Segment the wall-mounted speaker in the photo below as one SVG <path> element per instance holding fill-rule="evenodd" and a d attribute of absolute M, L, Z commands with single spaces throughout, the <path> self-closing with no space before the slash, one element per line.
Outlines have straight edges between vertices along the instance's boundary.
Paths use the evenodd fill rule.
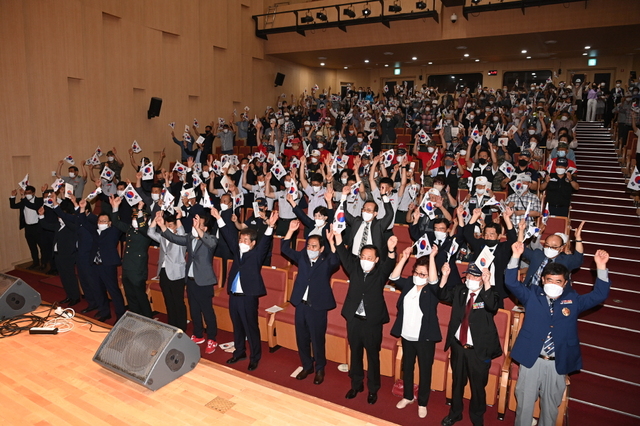
<path fill-rule="evenodd" d="M 285 78 L 285 75 L 281 73 L 277 73 L 275 78 L 275 82 L 274 83 L 276 87 L 281 86 L 282 86 Z"/>
<path fill-rule="evenodd" d="M 114 326 L 102 343 L 92 359 L 105 368 L 154 391 L 160 388 L 195 368 L 200 359 L 200 351 L 197 345 L 180 329 L 131 312 L 126 312 Z"/>
<path fill-rule="evenodd" d="M 162 104 L 162 98 L 152 97 L 150 103 L 150 105 L 148 111 L 148 119 L 159 116 Z"/>
<path fill-rule="evenodd" d="M 0 274 L 0 320 L 3 320 L 34 311 L 41 303 L 41 298 L 40 294 L 21 279 L 16 277 L 4 274 Z"/>

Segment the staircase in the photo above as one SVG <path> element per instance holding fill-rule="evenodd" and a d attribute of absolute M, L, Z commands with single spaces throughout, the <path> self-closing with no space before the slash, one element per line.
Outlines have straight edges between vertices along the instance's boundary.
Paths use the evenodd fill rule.
<path fill-rule="evenodd" d="M 602 306 L 584 313 L 579 321 L 579 329 L 583 362 L 583 371 L 571 377 L 569 412 L 569 424 L 576 425 L 605 424 L 627 425 L 640 424 L 640 407 L 637 396 L 640 392 L 640 297 L 640 247 L 637 242 L 640 235 L 640 222 L 632 200 L 626 192 L 626 181 L 620 168 L 611 133 L 598 122 L 580 122 L 576 131 L 579 145 L 575 152 L 580 190 L 572 197 L 571 226 L 574 230 L 582 220 L 586 221 L 582 234 L 585 250 L 585 261 L 580 270 L 572 275 L 574 288 L 581 294 L 591 291 L 595 280 L 593 256 L 597 249 L 604 249 L 610 254 L 609 275 L 612 285 L 609 297 Z"/>

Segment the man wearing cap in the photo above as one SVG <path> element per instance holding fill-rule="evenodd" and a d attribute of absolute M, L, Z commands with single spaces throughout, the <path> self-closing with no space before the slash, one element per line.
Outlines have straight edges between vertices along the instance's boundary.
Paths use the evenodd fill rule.
<path fill-rule="evenodd" d="M 488 150 L 483 148 L 479 145 L 476 147 L 473 139 L 469 137 L 469 147 L 466 153 L 467 170 L 471 175 L 473 182 L 470 188 L 472 193 L 475 189 L 475 181 L 480 177 L 485 177 L 490 184 L 492 184 L 498 169 L 498 162 L 496 153 L 493 149 Z M 477 149 L 475 155 L 476 159 L 474 162 L 471 157 L 471 152 Z"/>
<path fill-rule="evenodd" d="M 557 157 L 550 156 L 549 162 L 547 165 L 547 171 L 551 173 L 556 173 L 557 163 L 559 159 L 563 158 L 567 160 L 566 168 L 575 174 L 577 171 L 577 167 L 575 162 L 568 157 L 568 152 L 570 151 L 567 144 L 561 141 L 558 145 Z"/>
<path fill-rule="evenodd" d="M 552 159 L 557 157 L 562 158 L 566 158 L 571 161 L 575 163 L 576 159 L 575 156 L 575 152 L 569 147 L 568 140 L 568 135 L 564 135 L 559 137 L 558 143 L 557 147 L 553 148 L 549 156 Z"/>
<path fill-rule="evenodd" d="M 449 192 L 454 199 L 457 197 L 458 189 L 458 183 L 460 175 L 460 172 L 455 163 L 455 154 L 451 151 L 446 151 L 444 154 L 444 158 L 443 165 L 431 170 L 431 177 L 442 177 L 449 189 Z"/>
<path fill-rule="evenodd" d="M 565 158 L 558 158 L 556 161 L 556 167 L 555 172 L 548 174 L 540 186 L 540 190 L 545 192 L 547 202 L 550 215 L 568 217 L 572 194 L 579 190 L 579 185 L 572 173 L 567 171 L 569 161 Z"/>
<path fill-rule="evenodd" d="M 558 233 L 548 236 L 544 243 L 543 249 L 537 249 L 525 248 L 523 257 L 529 261 L 529 267 L 523 283 L 525 286 L 540 285 L 540 281 L 544 268 L 550 263 L 558 263 L 564 266 L 568 269 L 569 273 L 582 265 L 584 257 L 584 248 L 581 235 L 581 231 L 585 223 L 583 220 L 575 231 L 575 249 L 573 253 L 566 251 L 569 245 L 568 237 L 564 234 Z"/>
<path fill-rule="evenodd" d="M 532 183 L 530 175 L 522 174 L 520 182 L 524 188 L 521 196 L 514 192 L 506 198 L 506 204 L 514 210 L 514 214 L 512 219 L 513 225 L 518 225 L 521 220 L 526 220 L 528 225 L 531 225 L 535 223 L 535 219 L 541 215 L 541 205 L 540 198 L 535 194 L 529 191 L 529 188 Z M 528 217 L 524 217 L 526 213 Z"/>
<path fill-rule="evenodd" d="M 486 406 L 486 398 L 485 387 L 488 381 L 491 360 L 502 355 L 502 349 L 493 317 L 500 307 L 500 296 L 491 282 L 491 273 L 486 268 L 481 271 L 474 263 L 470 263 L 464 283 L 460 281 L 447 285 L 451 268 L 448 263 L 442 266 L 442 276 L 439 286 L 438 297 L 441 301 L 451 305 L 452 309 L 445 344 L 445 350 L 451 348 L 451 366 L 453 377 L 451 407 L 448 415 L 442 420 L 441 425 L 450 426 L 463 419 L 463 397 L 465 385 L 469 382 L 471 390 L 471 396 L 469 408 L 469 416 L 473 425 L 482 425 Z"/>
<path fill-rule="evenodd" d="M 475 181 L 475 186 L 472 188 L 475 190 L 473 195 L 468 195 L 469 211 L 471 212 L 475 209 L 481 209 L 484 216 L 485 223 L 491 223 L 493 220 L 492 213 L 498 209 L 496 206 L 487 206 L 486 203 L 493 197 L 493 193 L 491 190 L 491 185 L 487 178 L 483 176 L 479 176 Z"/>
<path fill-rule="evenodd" d="M 520 364 L 519 375 L 515 390 L 515 395 L 518 403 L 515 422 L 515 426 L 528 426 L 532 424 L 535 401 L 540 399 L 540 414 L 539 425 L 544 426 L 555 425 L 561 400 L 566 387 L 566 375 L 580 370 L 582 366 L 577 322 L 580 314 L 603 303 L 608 297 L 611 284 L 606 266 L 610 256 L 605 250 L 597 250 L 594 256 L 597 278 L 592 292 L 580 295 L 568 285 L 569 271 L 564 266 L 556 264 L 547 265 L 542 272 L 542 287 L 527 287 L 518 281 L 518 272 L 519 258 L 524 250 L 524 243 L 518 242 L 513 245 L 513 254 L 506 272 L 506 285 L 525 306 L 526 314 L 524 322 L 511 352 L 511 357 Z"/>
<path fill-rule="evenodd" d="M 288 166 L 292 158 L 301 159 L 304 155 L 304 151 L 301 146 L 301 141 L 297 138 L 292 138 L 291 141 L 291 148 L 286 148 L 283 150 L 283 154 L 286 158 L 287 166 Z"/>
<path fill-rule="evenodd" d="M 523 150 L 518 157 L 518 162 L 514 166 L 515 170 L 511 177 L 505 177 L 501 183 L 502 188 L 506 189 L 510 195 L 513 194 L 513 190 L 509 184 L 511 182 L 519 179 L 521 182 L 525 176 L 529 176 L 529 190 L 537 191 L 539 174 L 531 165 L 531 151 L 527 150 Z"/>
<path fill-rule="evenodd" d="M 291 120 L 290 113 L 288 112 L 284 112 L 283 117 L 284 115 L 284 121 L 280 128 L 284 136 L 286 137 L 294 133 L 295 129 L 295 124 Z"/>

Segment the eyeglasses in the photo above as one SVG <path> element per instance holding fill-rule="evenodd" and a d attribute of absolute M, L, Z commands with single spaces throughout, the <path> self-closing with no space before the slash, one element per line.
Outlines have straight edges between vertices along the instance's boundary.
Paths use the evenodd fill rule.
<path fill-rule="evenodd" d="M 418 277 L 421 278 L 426 278 L 430 275 L 427 273 L 420 273 L 414 272 L 413 275 Z"/>
<path fill-rule="evenodd" d="M 562 245 L 560 246 L 551 246 L 547 244 L 544 244 L 544 247 L 547 248 L 558 250 L 559 249 L 563 246 Z"/>

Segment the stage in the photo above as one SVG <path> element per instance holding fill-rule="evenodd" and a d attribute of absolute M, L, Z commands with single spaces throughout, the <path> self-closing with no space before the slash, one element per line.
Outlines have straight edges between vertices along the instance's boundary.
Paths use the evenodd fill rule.
<path fill-rule="evenodd" d="M 0 372 L 0 392 L 5 403 L 0 411 L 0 422 L 4 425 L 187 425 L 216 423 L 234 425 L 393 425 L 384 420 L 271 383 L 202 358 L 194 370 L 154 392 L 105 369 L 91 360 L 109 330 L 94 326 L 91 333 L 87 324 L 75 322 L 73 330 L 56 335 L 30 335 L 26 331 L 16 336 L 0 339 L 0 350 L 3 360 Z"/>

